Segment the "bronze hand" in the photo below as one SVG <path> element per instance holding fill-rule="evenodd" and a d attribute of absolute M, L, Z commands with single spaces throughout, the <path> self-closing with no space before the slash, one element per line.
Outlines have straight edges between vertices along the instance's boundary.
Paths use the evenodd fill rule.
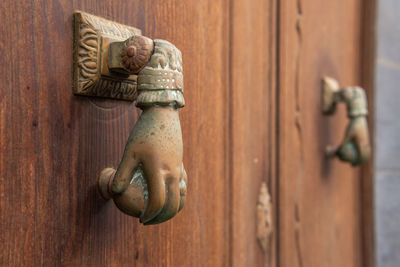
<path fill-rule="evenodd" d="M 118 195 L 113 197 L 116 205 L 128 213 L 134 213 L 137 211 L 129 210 L 130 206 L 125 206 L 124 197 L 124 193 L 129 185 L 135 170 L 139 167 L 143 169 L 145 179 L 148 186 L 148 202 L 146 207 L 140 217 L 142 223 L 158 223 L 172 218 L 183 206 L 185 196 L 181 196 L 181 191 L 186 193 L 186 173 L 184 170 L 182 162 L 182 154 L 183 150 L 181 130 L 178 111 L 173 107 L 147 107 L 143 112 L 133 129 L 126 146 L 122 160 L 118 168 L 113 182 L 111 188 L 111 193 Z"/>

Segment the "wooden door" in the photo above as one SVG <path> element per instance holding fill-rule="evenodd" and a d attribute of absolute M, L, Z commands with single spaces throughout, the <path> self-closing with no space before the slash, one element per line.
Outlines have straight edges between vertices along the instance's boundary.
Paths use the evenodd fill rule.
<path fill-rule="evenodd" d="M 320 103 L 321 78 L 326 75 L 334 77 L 343 85 L 360 85 L 367 89 L 367 93 L 370 100 L 373 96 L 371 88 L 372 50 L 373 34 L 371 20 L 373 20 L 373 1 L 346 0 L 330 1 L 307 0 L 291 1 L 282 0 L 280 4 L 279 39 L 279 169 L 279 211 L 279 266 L 371 266 L 373 262 L 372 242 L 371 237 L 372 182 L 371 173 L 367 173 L 372 160 L 364 166 L 363 172 L 345 163 L 324 157 L 325 146 L 329 144 L 340 144 L 347 124 L 345 107 L 341 107 L 338 113 L 333 117 L 322 116 Z M 373 114 L 371 104 L 369 111 Z"/>
<path fill-rule="evenodd" d="M 291 1 L 281 0 L 221 0 L 149 1 L 95 0 L 75 1 L 63 0 L 27 1 L 3 0 L 0 5 L 0 160 L 0 266 L 308 266 L 364 266 L 363 228 L 358 228 L 364 221 L 359 173 L 342 162 L 323 160 L 322 149 L 327 142 L 338 142 L 342 136 L 346 119 L 343 112 L 331 119 L 322 118 L 319 106 L 319 83 L 322 75 L 334 75 L 344 84 L 364 82 L 361 65 L 363 58 L 359 52 L 364 46 L 359 36 L 364 32 L 362 20 L 365 8 L 360 0 L 323 2 L 316 0 Z M 131 102 L 72 95 L 72 13 L 76 9 L 138 28 L 148 37 L 169 40 L 182 50 L 186 107 L 180 111 L 184 145 L 184 162 L 189 181 L 187 201 L 183 210 L 173 219 L 160 225 L 142 226 L 138 220 L 121 213 L 112 202 L 105 202 L 97 192 L 98 175 L 103 168 L 118 165 L 128 136 L 140 113 Z M 267 184 L 272 201 L 273 231 L 264 251 L 257 242 L 257 202 L 262 182 Z"/>

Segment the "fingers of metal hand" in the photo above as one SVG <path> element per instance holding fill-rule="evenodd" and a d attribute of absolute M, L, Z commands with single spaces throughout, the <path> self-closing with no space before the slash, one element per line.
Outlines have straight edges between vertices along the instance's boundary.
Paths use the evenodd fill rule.
<path fill-rule="evenodd" d="M 362 145 L 362 143 L 359 147 L 360 153 L 359 160 L 358 164 L 361 164 L 365 162 L 369 159 L 371 152 L 370 146 L 369 144 L 365 145 Z"/>
<path fill-rule="evenodd" d="M 367 122 L 365 117 L 356 117 L 351 119 L 347 129 L 342 143 L 337 150 L 337 154 L 341 160 L 350 162 L 353 165 L 359 165 L 365 162 L 369 158 L 370 152 L 370 147 L 369 142 Z"/>
<path fill-rule="evenodd" d="M 180 203 L 179 207 L 178 212 L 182 210 L 185 204 L 186 200 L 186 195 L 182 196 L 181 195 Z"/>
<path fill-rule="evenodd" d="M 120 194 L 125 191 L 129 183 L 132 178 L 133 172 L 139 163 L 137 159 L 125 153 L 125 154 L 115 174 L 115 176 L 111 186 L 111 190 L 112 194 Z"/>
<path fill-rule="evenodd" d="M 342 145 L 344 145 L 349 142 L 353 140 L 357 132 L 354 124 L 351 120 L 345 132 L 344 139 L 343 137 Z"/>
<path fill-rule="evenodd" d="M 359 156 L 358 150 L 356 144 L 352 141 L 350 141 L 343 144 L 339 147 L 337 151 L 337 155 L 341 160 L 349 162 L 353 164 L 355 164 L 356 163 Z"/>
<path fill-rule="evenodd" d="M 121 194 L 115 195 L 113 196 L 114 202 L 118 208 L 127 214 L 135 217 L 139 217 L 145 208 L 145 204 L 144 189 L 141 184 L 133 182 L 133 183 L 129 184 L 125 191 Z"/>
<path fill-rule="evenodd" d="M 149 196 L 147 206 L 140 218 L 140 221 L 145 224 L 157 216 L 160 212 L 165 204 L 166 196 L 164 181 L 162 173 L 159 168 L 155 168 L 154 165 L 146 163 L 145 162 L 143 166 L 144 172 L 147 179 L 148 188 Z"/>
<path fill-rule="evenodd" d="M 187 186 L 186 188 L 187 182 L 187 175 L 182 163 L 182 166 L 180 172 L 179 179 L 176 179 L 173 175 L 166 179 L 166 186 L 167 196 L 166 201 L 162 209 L 158 215 L 153 219 L 144 224 L 148 225 L 161 223 L 170 219 L 176 215 L 183 207 L 185 202 L 186 196 Z"/>
<path fill-rule="evenodd" d="M 145 223 L 146 225 L 151 224 L 156 224 L 161 223 L 168 220 L 173 217 L 177 214 L 180 202 L 179 182 L 177 177 L 169 177 L 165 180 L 166 186 L 167 196 L 166 201 L 162 209 L 158 215 L 151 220 Z"/>
<path fill-rule="evenodd" d="M 185 203 L 187 190 L 187 174 L 184 168 L 183 164 L 182 163 L 182 173 L 181 178 L 179 183 L 180 193 L 180 203 L 179 207 L 178 212 L 183 208 Z"/>
<path fill-rule="evenodd" d="M 358 138 L 355 138 L 356 145 L 359 152 L 359 155 L 357 165 L 361 164 L 365 162 L 369 159 L 371 153 L 371 149 L 368 135 L 362 135 L 362 132 L 361 134 L 356 137 Z"/>

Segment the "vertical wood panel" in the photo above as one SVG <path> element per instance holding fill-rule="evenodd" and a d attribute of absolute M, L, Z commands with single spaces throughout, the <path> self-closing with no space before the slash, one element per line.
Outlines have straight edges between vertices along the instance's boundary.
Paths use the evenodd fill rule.
<path fill-rule="evenodd" d="M 256 206 L 262 182 L 266 182 L 274 204 L 276 203 L 275 179 L 276 175 L 276 133 L 275 129 L 276 119 L 276 1 L 233 1 L 232 5 L 230 66 L 231 70 L 231 127 L 232 141 L 231 146 L 232 168 L 231 172 L 232 178 L 232 253 L 233 261 L 231 266 L 275 266 L 276 241 L 275 228 L 271 239 L 268 243 L 268 249 L 265 253 L 259 245 L 256 236 Z M 275 204 L 273 212 L 277 211 Z"/>
<path fill-rule="evenodd" d="M 279 266 L 301 267 L 324 266 L 360 266 L 360 232 L 359 228 L 360 212 L 359 170 L 337 160 L 329 160 L 324 158 L 324 149 L 327 144 L 338 144 L 343 137 L 347 121 L 344 107 L 340 107 L 339 112 L 333 117 L 323 117 L 320 111 L 320 90 L 321 78 L 326 74 L 338 79 L 342 85 L 357 85 L 360 80 L 360 1 L 356 0 L 324 1 L 310 0 L 284 1 L 280 4 L 280 53 L 279 86 L 280 90 L 279 115 L 280 122 L 279 151 L 279 215 Z"/>
<path fill-rule="evenodd" d="M 376 26 L 377 0 L 366 0 L 362 2 L 361 15 L 361 40 L 360 59 L 361 63 L 360 72 L 360 84 L 366 91 L 368 99 L 368 106 L 369 110 L 368 123 L 371 140 L 375 140 L 375 125 L 374 121 L 375 107 L 375 92 L 374 88 L 375 80 L 376 38 Z M 374 222 L 375 218 L 374 213 L 374 153 L 372 153 L 371 158 L 367 163 L 362 166 L 360 177 L 360 201 L 362 206 L 360 210 L 361 214 L 360 226 L 361 230 L 362 262 L 362 267 L 371 267 L 375 266 L 375 253 Z"/>

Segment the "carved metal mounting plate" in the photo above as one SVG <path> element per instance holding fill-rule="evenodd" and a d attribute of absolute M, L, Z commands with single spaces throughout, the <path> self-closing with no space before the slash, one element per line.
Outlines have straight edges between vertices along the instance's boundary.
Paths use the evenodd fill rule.
<path fill-rule="evenodd" d="M 73 71 L 74 75 L 73 82 L 73 90 L 74 94 L 120 99 L 133 101 L 136 97 L 137 83 L 137 75 L 126 75 L 111 73 L 108 68 L 106 60 L 108 55 L 109 45 L 112 42 L 125 40 L 134 35 L 142 35 L 139 29 L 113 22 L 103 18 L 79 11 L 74 11 L 74 50 Z"/>
<path fill-rule="evenodd" d="M 260 189 L 259 196 L 257 204 L 257 237 L 260 246 L 265 253 L 268 249 L 268 245 L 270 241 L 270 237 L 273 231 L 272 212 L 272 206 L 270 194 L 269 195 L 267 184 L 263 181 Z"/>

